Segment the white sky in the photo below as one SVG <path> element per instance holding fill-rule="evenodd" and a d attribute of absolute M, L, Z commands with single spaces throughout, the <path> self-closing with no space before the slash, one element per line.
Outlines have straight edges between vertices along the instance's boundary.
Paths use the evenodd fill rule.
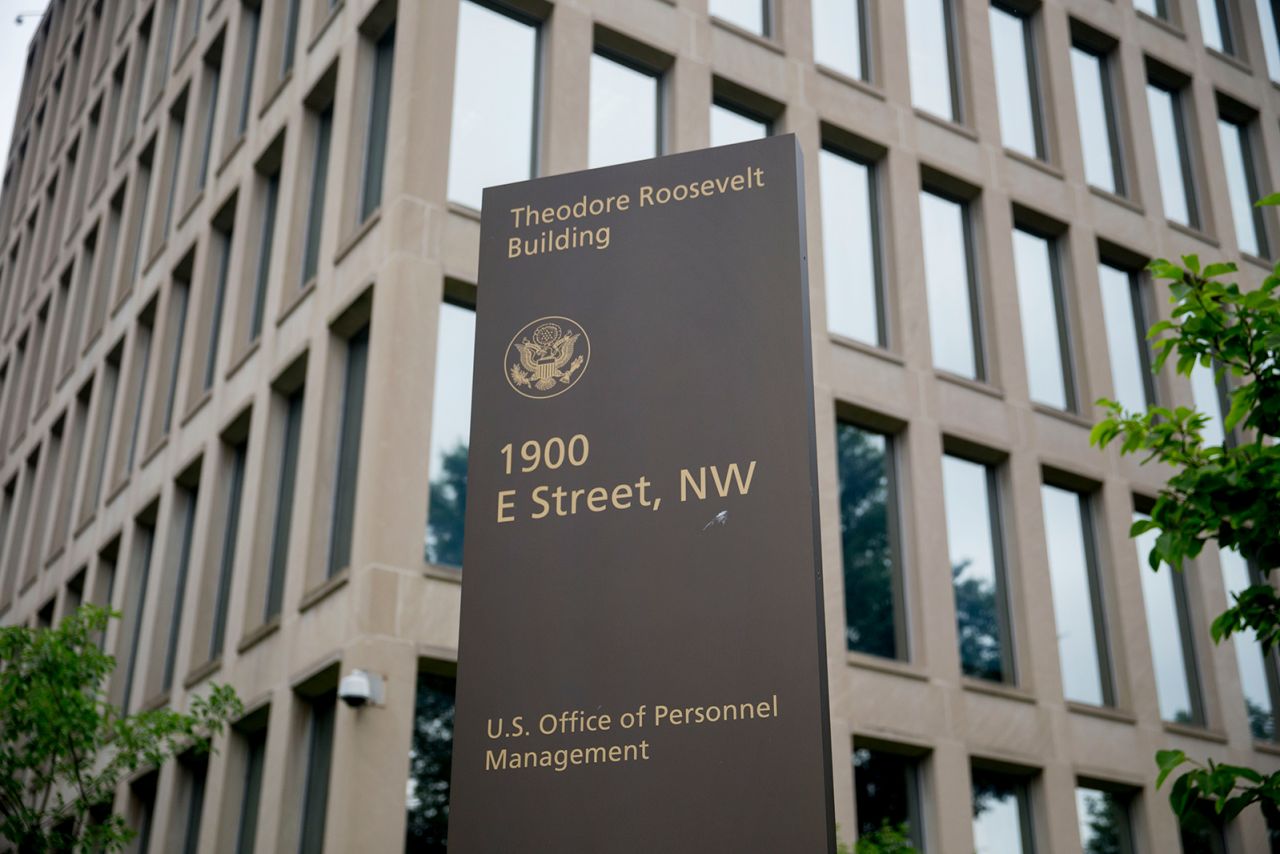
<path fill-rule="evenodd" d="M 20 25 L 14 22 L 20 13 L 41 12 L 48 6 L 48 0 L 0 0 L 0 172 L 7 160 L 18 100 L 20 95 L 29 41 L 41 21 L 39 15 L 24 16 L 24 22 Z"/>

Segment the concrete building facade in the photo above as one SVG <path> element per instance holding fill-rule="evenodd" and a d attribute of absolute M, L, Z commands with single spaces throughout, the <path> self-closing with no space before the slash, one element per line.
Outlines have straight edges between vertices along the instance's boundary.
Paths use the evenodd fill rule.
<path fill-rule="evenodd" d="M 1128 530 L 1166 474 L 1088 445 L 1097 397 L 1203 407 L 1220 426 L 1222 392 L 1211 375 L 1148 377 L 1139 329 L 1170 312 L 1164 293 L 1140 271 L 1147 259 L 1192 253 L 1239 262 L 1242 282 L 1262 281 L 1280 244 L 1280 223 L 1247 207 L 1280 173 L 1280 6 L 1260 0 L 54 0 L 32 44 L 0 203 L 0 621 L 48 626 L 85 601 L 121 610 L 104 642 L 119 661 L 111 692 L 128 710 L 184 704 L 215 680 L 233 685 L 248 709 L 209 758 L 185 757 L 122 785 L 115 803 L 141 831 L 136 851 L 442 851 L 459 602 L 466 431 L 481 186 L 772 133 L 796 133 L 805 157 L 836 809 L 842 839 L 900 822 L 927 852 L 1125 850 L 1280 851 L 1256 810 L 1223 827 L 1181 833 L 1155 783 L 1154 751 L 1164 747 L 1270 769 L 1279 768 L 1277 667 L 1248 642 L 1212 646 L 1207 627 L 1251 569 L 1210 549 L 1183 575 L 1147 572 Z M 356 667 L 385 678 L 385 704 L 353 709 L 335 699 L 338 677 Z"/>

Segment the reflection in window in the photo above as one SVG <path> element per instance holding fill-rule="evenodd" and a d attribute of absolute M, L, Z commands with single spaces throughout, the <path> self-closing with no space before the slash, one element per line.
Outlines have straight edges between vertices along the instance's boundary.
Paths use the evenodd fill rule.
<path fill-rule="evenodd" d="M 959 121 L 959 106 L 956 94 L 956 61 L 951 17 L 952 13 L 950 0 L 906 0 L 909 76 L 913 106 L 952 121 Z"/>
<path fill-rule="evenodd" d="M 1197 0 L 1198 10 L 1203 39 L 1206 46 L 1218 51 L 1229 54 L 1234 53 L 1228 12 L 1225 0 Z"/>
<path fill-rule="evenodd" d="M 330 771 L 332 759 L 337 697 L 336 691 L 330 691 L 307 702 L 309 710 L 309 724 L 306 777 L 303 794 L 301 836 L 298 854 L 320 854 L 323 848 Z"/>
<path fill-rule="evenodd" d="M 1263 210 L 1254 206 L 1253 202 L 1262 197 L 1248 125 L 1236 123 L 1225 118 L 1219 118 L 1218 124 L 1230 203 L 1239 249 L 1258 257 L 1265 257 L 1269 254 Z"/>
<path fill-rule="evenodd" d="M 1124 195 L 1121 153 L 1109 59 L 1073 44 L 1071 51 L 1071 63 L 1086 180 L 1091 185 L 1115 194 Z"/>
<path fill-rule="evenodd" d="M 1276 715 L 1277 699 L 1280 694 L 1280 676 L 1277 672 L 1275 655 L 1264 653 L 1253 629 L 1236 633 L 1233 637 L 1244 700 L 1253 737 L 1260 740 L 1273 741 L 1277 739 Z M 1234 597 L 1256 582 L 1256 576 L 1245 559 L 1235 549 L 1219 549 L 1219 556 L 1228 600 L 1234 604 Z"/>
<path fill-rule="evenodd" d="M 871 76 L 866 0 L 813 0 L 812 7 L 814 30 L 814 58 L 816 63 L 860 80 L 869 80 Z"/>
<path fill-rule="evenodd" d="M 824 147 L 819 154 L 820 195 L 828 329 L 834 334 L 880 347 L 885 344 L 879 245 L 876 232 L 878 218 L 874 167 Z"/>
<path fill-rule="evenodd" d="M 236 850 L 236 854 L 253 854 L 256 844 L 257 827 L 266 750 L 267 730 L 265 724 L 258 730 L 244 735 L 243 756 L 244 777 L 242 782 Z"/>
<path fill-rule="evenodd" d="M 1165 215 L 1171 221 L 1194 227 L 1199 227 L 1186 121 L 1180 93 L 1149 83 L 1147 87 L 1148 103 L 1160 185 Z"/>
<path fill-rule="evenodd" d="M 1168 0 L 1134 0 L 1134 8 L 1156 18 L 1168 19 Z"/>
<path fill-rule="evenodd" d="M 1148 560 L 1160 532 L 1152 530 L 1135 537 L 1140 569 L 1144 602 L 1154 666 L 1160 713 L 1162 720 L 1181 723 L 1204 724 L 1204 718 L 1201 706 L 1190 627 L 1185 576 L 1162 563 L 1158 571 L 1152 571 Z M 1135 521 L 1148 518 L 1143 514 L 1135 514 Z"/>
<path fill-rule="evenodd" d="M 1256 0 L 1256 5 L 1263 43 L 1264 51 L 1268 72 L 1272 81 L 1280 83 L 1280 12 L 1275 5 L 1273 0 Z"/>
<path fill-rule="evenodd" d="M 483 188 L 527 179 L 533 175 L 538 35 L 538 26 L 468 0 L 460 5 L 448 179 L 448 199 L 479 210 Z"/>
<path fill-rule="evenodd" d="M 443 854 L 446 850 L 449 808 L 455 693 L 455 679 L 422 671 L 418 678 L 412 739 L 409 754 L 409 774 L 406 790 L 407 825 L 405 851 Z"/>
<path fill-rule="evenodd" d="M 708 8 L 711 15 L 736 25 L 756 35 L 768 35 L 768 0 L 709 0 Z"/>
<path fill-rule="evenodd" d="M 1005 147 L 1031 157 L 1043 158 L 1045 154 L 1042 136 L 1039 95 L 1037 90 L 1034 34 L 1031 18 L 994 4 L 988 8 L 996 78 L 997 100 L 1003 143 Z"/>
<path fill-rule="evenodd" d="M 859 838 L 887 827 L 904 832 L 916 847 L 921 846 L 918 770 L 918 759 L 884 750 L 855 747 L 852 756 L 856 796 L 857 829 Z"/>
<path fill-rule="evenodd" d="M 1083 854 L 1133 854 L 1132 834 L 1127 799 L 1114 792 L 1086 786 L 1077 786 L 1075 791 L 1077 812 Z"/>
<path fill-rule="evenodd" d="M 901 576 L 896 553 L 897 521 L 891 441 L 888 436 L 867 431 L 844 422 L 837 422 L 837 437 L 841 534 L 846 614 L 846 641 L 847 649 L 890 658 L 906 658 Z"/>
<path fill-rule="evenodd" d="M 588 155 L 589 167 L 593 168 L 654 157 L 660 153 L 659 133 L 660 78 L 656 75 L 594 52 L 591 58 Z"/>
<path fill-rule="evenodd" d="M 1205 446 L 1222 445 L 1226 439 L 1224 420 L 1226 409 L 1223 404 L 1222 396 L 1214 367 L 1207 367 L 1196 361 L 1191 370 L 1190 381 L 1194 407 L 1208 418 L 1200 430 Z"/>
<path fill-rule="evenodd" d="M 442 303 L 440 311 L 437 342 L 430 450 L 429 509 L 425 545 L 425 558 L 430 563 L 454 566 L 462 566 L 467 482 L 469 427 L 470 423 L 475 325 L 475 311 L 450 303 Z"/>
<path fill-rule="evenodd" d="M 972 772 L 972 807 L 975 854 L 1023 854 L 1032 850 L 1029 793 L 1026 780 L 1019 776 L 974 768 Z"/>
<path fill-rule="evenodd" d="M 1227 854 L 1222 817 L 1217 813 L 1212 800 L 1200 799 L 1191 810 L 1182 816 L 1179 826 L 1181 847 L 1183 854 Z"/>
<path fill-rule="evenodd" d="M 1043 512 L 1064 695 L 1067 700 L 1101 706 L 1111 702 L 1111 690 L 1106 666 L 1104 636 L 1101 621 L 1101 590 L 1097 575 L 1088 499 L 1085 495 L 1047 484 L 1042 484 Z"/>
<path fill-rule="evenodd" d="M 1114 398 L 1128 410 L 1142 413 L 1154 400 L 1152 378 L 1146 341 L 1146 322 L 1140 281 L 1137 274 L 1117 268 L 1102 262 L 1097 268 L 1109 354 Z"/>
<path fill-rule="evenodd" d="M 956 606 L 958 639 L 962 671 L 968 676 L 999 682 L 1013 680 L 1012 657 L 1010 653 L 1006 595 L 1001 565 L 995 473 L 987 466 L 947 454 L 943 459 L 943 481 L 950 569 Z"/>
<path fill-rule="evenodd" d="M 710 116 L 710 146 L 717 146 L 762 139 L 770 135 L 770 126 L 769 122 L 717 102 L 712 104 Z"/>
<path fill-rule="evenodd" d="M 972 238 L 967 205 L 923 190 L 920 195 L 922 233 L 929 236 L 924 242 L 924 265 L 934 366 L 969 379 L 982 379 L 984 373 L 980 358 L 975 294 L 974 267 L 972 260 Z"/>
<path fill-rule="evenodd" d="M 1067 316 L 1055 245 L 1052 241 L 1016 227 L 1013 233 L 1014 258 L 1021 323 L 1031 400 L 1062 410 L 1072 410 L 1075 405 L 1071 376 L 1067 328 Z"/>

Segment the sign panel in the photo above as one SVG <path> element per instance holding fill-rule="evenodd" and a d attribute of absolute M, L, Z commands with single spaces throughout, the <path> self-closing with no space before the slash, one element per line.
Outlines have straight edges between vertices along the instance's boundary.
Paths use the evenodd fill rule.
<path fill-rule="evenodd" d="M 449 846 L 455 854 L 506 852 L 834 852 L 801 158 L 793 135 L 487 189 L 483 201 L 461 631 Z"/>

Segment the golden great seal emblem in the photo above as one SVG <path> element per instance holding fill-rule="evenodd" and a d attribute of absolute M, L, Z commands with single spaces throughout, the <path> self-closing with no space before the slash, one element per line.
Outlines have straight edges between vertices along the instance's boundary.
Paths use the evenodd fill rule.
<path fill-rule="evenodd" d="M 504 373 L 509 384 L 518 394 L 535 399 L 544 399 L 559 395 L 571 388 L 584 375 L 590 359 L 590 340 L 582 326 L 569 318 L 558 316 L 547 316 L 528 323 L 513 336 L 505 355 Z"/>

